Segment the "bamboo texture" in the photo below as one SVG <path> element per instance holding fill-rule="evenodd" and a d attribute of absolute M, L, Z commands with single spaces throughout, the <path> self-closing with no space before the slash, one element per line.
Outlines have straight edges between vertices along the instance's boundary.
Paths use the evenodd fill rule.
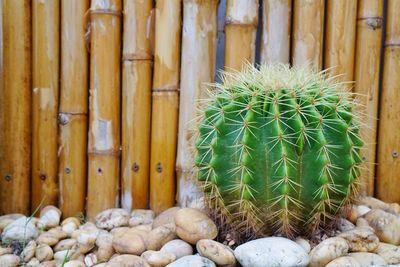
<path fill-rule="evenodd" d="M 122 5 L 121 0 L 92 0 L 90 10 L 91 40 L 90 55 L 90 91 L 89 114 L 88 165 L 88 192 L 87 215 L 89 219 L 93 219 L 96 214 L 105 209 L 118 206 L 119 200 L 118 194 L 119 182 L 120 130 L 120 91 L 121 87 L 120 82 L 121 15 Z"/>
<path fill-rule="evenodd" d="M 87 140 L 88 84 L 89 73 L 88 64 L 88 54 L 86 46 L 85 36 L 87 21 L 85 14 L 89 8 L 89 0 L 61 0 L 61 72 L 60 95 L 59 120 L 59 163 L 58 172 L 60 192 L 59 206 L 64 217 L 76 216 L 78 214 L 84 212 L 86 192 L 87 162 Z"/>
<path fill-rule="evenodd" d="M 296 66 L 309 65 L 317 69 L 322 69 L 323 41 L 324 19 L 324 0 L 294 0 L 293 9 L 293 27 L 292 50 L 292 64 Z"/>
<path fill-rule="evenodd" d="M 193 172 L 194 166 L 194 160 L 192 151 L 193 147 L 193 131 L 195 127 L 196 117 L 196 105 L 199 99 L 206 97 L 205 83 L 209 83 L 214 81 L 216 50 L 217 18 L 217 5 L 218 1 L 213 0 L 206 3 L 196 0 L 184 0 L 184 15 L 183 26 L 185 30 L 182 36 L 182 58 L 181 81 L 181 94 L 179 124 L 178 147 L 177 160 L 178 194 L 177 198 L 180 205 L 185 207 L 190 206 L 197 206 L 202 194 L 200 193 L 195 181 L 195 176 Z"/>
<path fill-rule="evenodd" d="M 155 45 L 154 62 L 153 85 L 152 99 L 151 144 L 150 177 L 150 206 L 154 211 L 158 213 L 174 205 L 175 201 L 175 170 L 176 142 L 179 98 L 178 94 L 179 84 L 180 56 L 181 30 L 181 0 L 160 0 L 156 2 L 155 15 Z"/>
<path fill-rule="evenodd" d="M 253 63 L 255 59 L 255 46 L 258 18 L 258 0 L 227 0 L 226 16 L 225 21 L 225 69 L 228 70 L 232 69 L 237 70 L 241 70 L 243 63 L 248 62 Z M 204 3 L 199 4 L 200 9 L 202 5 L 213 4 L 215 2 L 211 0 L 210 3 Z"/>
<path fill-rule="evenodd" d="M 134 1 L 124 0 L 124 22 L 123 45 L 122 109 L 122 143 L 121 176 L 122 187 L 121 194 L 121 206 L 129 210 L 133 208 L 147 208 L 149 195 L 149 174 L 151 101 L 152 65 L 151 34 L 152 2 L 147 0 Z"/>
<path fill-rule="evenodd" d="M 325 42 L 325 57 L 324 68 L 326 69 L 330 68 L 330 75 L 335 76 L 340 75 L 338 78 L 339 81 L 353 81 L 355 46 L 356 31 L 357 11 L 357 0 L 327 0 L 327 10 Z M 354 86 L 351 83 L 348 87 Z"/>
<path fill-rule="evenodd" d="M 290 59 L 290 44 L 291 22 L 291 16 L 292 0 L 265 0 L 263 4 L 263 15 L 262 22 L 263 20 L 261 49 L 261 63 L 266 64 L 278 63 L 279 62 L 288 64 Z"/>
<path fill-rule="evenodd" d="M 387 8 L 386 36 L 385 40 L 384 55 L 383 78 L 382 89 L 380 103 L 380 111 L 378 148 L 377 189 L 377 196 L 385 201 L 392 202 L 396 202 L 400 203 L 400 195 L 398 190 L 400 187 L 400 182 L 398 175 L 400 171 L 399 157 L 400 131 L 399 133 L 400 115 L 400 108 L 399 104 L 400 100 L 400 7 L 400 1 L 393 0 L 389 0 Z"/>
<path fill-rule="evenodd" d="M 59 64 L 60 44 L 59 40 L 60 34 L 60 2 L 57 0 L 32 0 L 32 85 L 33 89 L 32 96 L 32 121 L 33 125 L 32 140 L 32 204 L 32 209 L 36 208 L 41 204 L 45 205 L 50 204 L 57 204 L 58 200 L 58 195 L 57 168 L 58 164 L 57 151 L 58 127 L 57 122 L 59 91 Z"/>
<path fill-rule="evenodd" d="M 356 54 L 354 75 L 356 81 L 355 92 L 366 96 L 361 99 L 365 106 L 366 120 L 365 119 L 366 126 L 362 129 L 361 133 L 365 141 L 365 148 L 362 153 L 363 159 L 366 163 L 361 175 L 364 179 L 365 193 L 372 196 L 374 192 L 375 170 L 375 163 L 377 120 L 378 114 L 379 88 L 380 58 L 381 48 L 383 1 L 379 0 L 364 0 L 359 2 L 357 24 Z"/>
<path fill-rule="evenodd" d="M 31 122 L 30 118 L 31 106 L 31 18 L 30 1 L 26 0 L 25 1 L 3 0 L 1 3 L 2 15 L 1 36 L 3 36 L 0 52 L 2 56 L 0 63 L 2 71 L 0 73 L 1 80 L 0 91 L 0 163 L 0 214 L 17 212 L 26 214 L 29 212 L 30 194 L 31 134 Z"/>

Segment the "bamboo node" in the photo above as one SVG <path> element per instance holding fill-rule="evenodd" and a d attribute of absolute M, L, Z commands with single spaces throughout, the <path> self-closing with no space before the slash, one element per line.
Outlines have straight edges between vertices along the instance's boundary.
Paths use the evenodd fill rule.
<path fill-rule="evenodd" d="M 235 18 L 230 17 L 226 17 L 225 21 L 225 25 L 230 25 L 245 26 L 257 28 L 258 26 L 258 21 L 257 19 L 249 23 L 247 22 L 243 22 L 233 19 Z"/>
<path fill-rule="evenodd" d="M 88 155 L 101 155 L 106 156 L 119 158 L 121 153 L 121 151 L 120 150 L 116 151 L 112 151 L 108 150 L 106 151 L 102 151 L 94 149 L 89 149 L 88 151 Z"/>
<path fill-rule="evenodd" d="M 179 90 L 180 90 L 178 86 L 161 86 L 163 87 L 154 88 L 153 87 L 152 92 L 179 92 Z"/>
<path fill-rule="evenodd" d="M 120 11 L 109 9 L 89 9 L 89 12 L 90 16 L 97 14 L 113 15 L 116 16 L 120 17 L 122 16 L 122 12 Z"/>
<path fill-rule="evenodd" d="M 130 53 L 128 54 L 124 54 L 122 58 L 123 61 L 128 61 L 145 60 L 151 60 L 153 59 L 151 55 L 146 53 Z"/>
<path fill-rule="evenodd" d="M 400 43 L 387 43 L 389 44 L 385 44 L 384 47 L 387 48 L 400 48 Z"/>

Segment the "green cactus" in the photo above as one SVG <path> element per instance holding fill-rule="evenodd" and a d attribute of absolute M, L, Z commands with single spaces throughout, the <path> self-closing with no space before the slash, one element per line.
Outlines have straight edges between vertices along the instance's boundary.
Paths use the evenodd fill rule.
<path fill-rule="evenodd" d="M 343 90 L 345 84 L 335 82 L 335 78 L 329 78 L 326 72 L 316 72 L 307 68 L 291 68 L 286 65 L 261 66 L 259 70 L 248 65 L 243 72 L 227 73 L 222 74 L 222 83 L 211 86 L 209 90 L 209 98 L 204 101 L 199 122 L 196 144 L 197 155 L 196 159 L 197 175 L 212 208 L 217 210 L 233 227 L 243 234 L 250 235 L 281 234 L 287 236 L 310 233 L 325 226 L 334 219 L 348 201 L 355 195 L 359 181 L 361 163 L 360 150 L 363 144 L 359 134 L 361 119 L 359 105 L 352 94 Z"/>

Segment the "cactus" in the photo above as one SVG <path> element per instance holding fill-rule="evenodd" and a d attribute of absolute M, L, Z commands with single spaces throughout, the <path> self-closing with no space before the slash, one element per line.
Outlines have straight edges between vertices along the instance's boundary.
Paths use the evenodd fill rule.
<path fill-rule="evenodd" d="M 335 82 L 335 78 L 329 78 L 326 72 L 317 72 L 305 67 L 301 68 L 291 68 L 286 65 L 260 66 L 260 70 L 248 65 L 242 72 L 228 72 L 223 74 L 221 83 L 210 86 L 208 91 L 209 98 L 203 101 L 196 139 L 197 156 L 195 161 L 198 179 L 212 208 L 225 218 L 231 226 L 242 234 L 257 236 L 269 234 L 280 234 L 291 237 L 300 234 L 311 233 L 328 225 L 356 193 L 359 182 L 361 163 L 360 150 L 363 144 L 359 135 L 362 113 L 352 93 L 344 91 L 344 84 Z"/>

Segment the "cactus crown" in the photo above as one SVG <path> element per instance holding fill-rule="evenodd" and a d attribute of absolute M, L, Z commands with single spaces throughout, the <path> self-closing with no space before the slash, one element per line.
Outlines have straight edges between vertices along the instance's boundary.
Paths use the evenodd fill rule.
<path fill-rule="evenodd" d="M 359 179 L 361 164 L 360 150 L 363 144 L 359 134 L 361 119 L 361 113 L 352 93 L 344 91 L 344 84 L 335 82 L 335 78 L 329 78 L 326 72 L 317 72 L 307 68 L 291 68 L 286 65 L 260 66 L 259 70 L 249 64 L 242 72 L 223 72 L 221 83 L 210 86 L 208 92 L 209 98 L 202 101 L 196 144 L 197 155 L 195 163 L 197 167 L 197 178 L 201 183 L 212 209 L 216 210 L 240 233 L 249 236 L 278 233 L 287 236 L 308 233 L 327 225 L 342 209 L 356 192 Z"/>

